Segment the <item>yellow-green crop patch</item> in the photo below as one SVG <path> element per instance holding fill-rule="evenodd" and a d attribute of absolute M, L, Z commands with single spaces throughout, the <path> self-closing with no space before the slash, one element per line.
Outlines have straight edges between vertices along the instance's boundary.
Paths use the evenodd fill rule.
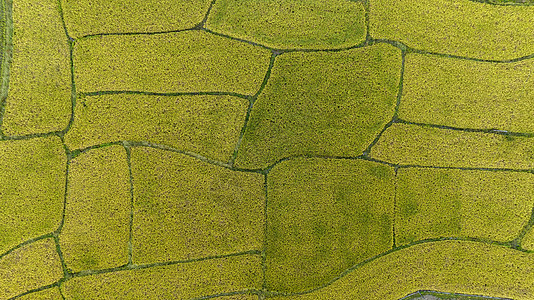
<path fill-rule="evenodd" d="M 264 176 L 260 174 L 233 171 L 206 163 L 194 158 L 178 153 L 150 148 L 136 147 L 132 149 L 132 169 L 134 200 L 133 239 L 133 262 L 138 264 L 165 261 L 175 261 L 229 254 L 260 249 L 263 241 L 264 215 Z"/>
<path fill-rule="evenodd" d="M 101 0 L 61 0 L 66 26 L 70 35 L 75 38 L 87 35 L 117 33 L 129 33 L 133 32 L 144 33 L 167 31 L 191 28 L 200 23 L 203 19 L 210 5 L 211 0 L 189 0 L 185 1 L 165 0 L 151 0 L 135 1 L 121 0 L 117 1 Z"/>
<path fill-rule="evenodd" d="M 58 253 L 56 251 L 56 246 L 52 237 L 34 242 L 17 249 L 0 259 L 0 299 L 9 299 L 27 291 L 51 284 L 60 279 L 63 275 L 62 267 Z"/>
<path fill-rule="evenodd" d="M 332 280 L 349 267 L 388 250 L 393 246 L 394 169 L 382 164 L 359 160 L 308 159 L 295 159 L 285 161 L 274 167 L 268 176 L 268 185 L 266 260 L 266 281 L 268 289 L 286 292 L 297 292 L 315 288 Z"/>
<path fill-rule="evenodd" d="M 221 33 L 262 44 L 271 47 L 280 49 L 295 48 L 316 48 L 321 49 L 338 48 L 356 45 L 364 41 L 366 36 L 365 11 L 363 4 L 359 2 L 343 0 L 304 0 L 300 1 L 282 0 L 221 0 L 215 2 L 206 24 L 207 28 Z"/>
<path fill-rule="evenodd" d="M 0 254 L 25 241 L 53 231 L 58 228 L 62 216 L 65 186 L 65 174 L 66 156 L 60 140 L 55 137 L 18 141 L 0 141 L 0 249 Z"/>
<path fill-rule="evenodd" d="M 499 60 L 511 59 L 529 55 L 534 53 L 534 44 L 530 43 L 534 29 L 532 18 L 534 14 L 534 6 L 497 6 L 465 0 L 398 0 L 394 1 L 386 0 L 375 0 L 370 2 L 370 33 L 373 38 L 394 40 L 402 42 L 413 48 L 427 51 L 482 59 Z"/>
<path fill-rule="evenodd" d="M 152 35 L 127 35 L 95 37 L 77 41 L 74 50 L 74 63 L 76 89 L 81 92 L 108 91 L 127 90 L 153 92 L 233 92 L 245 94 L 255 94 L 259 88 L 269 65 L 270 52 L 260 47 L 218 36 L 202 31 L 191 31 Z"/>
<path fill-rule="evenodd" d="M 413 54 L 406 55 L 406 63 L 403 81 L 403 94 L 399 109 L 399 117 L 409 121 L 468 128 L 496 129 L 519 132 L 534 132 L 534 102 L 531 96 L 534 92 L 533 86 L 534 82 L 531 78 L 534 67 L 534 59 L 525 60 L 513 63 L 493 63 L 454 59 L 429 55 Z"/>
<path fill-rule="evenodd" d="M 71 82 L 69 50 L 68 41 L 62 26 L 56 0 L 45 0 L 39 1 L 22 0 L 13 2 L 13 23 L 14 29 L 12 41 L 13 45 L 13 57 L 9 73 L 9 88 L 2 128 L 5 135 L 19 135 L 60 130 L 66 127 L 70 117 L 71 103 Z"/>
<path fill-rule="evenodd" d="M 21 297 L 16 299 L 23 300 L 59 300 L 64 299 L 60 293 L 60 291 L 58 287 L 53 287 L 41 291 L 30 293 Z"/>
<path fill-rule="evenodd" d="M 442 241 L 416 245 L 402 249 L 376 259 L 359 267 L 328 286 L 317 291 L 305 295 L 290 297 L 277 297 L 273 299 L 303 300 L 308 299 L 345 299 L 396 300 L 416 291 L 421 290 L 451 291 L 466 294 L 508 298 L 519 300 L 529 300 L 534 298 L 534 273 L 531 268 L 534 263 L 534 255 L 522 252 L 501 246 L 465 241 Z"/>
<path fill-rule="evenodd" d="M 534 138 L 485 133 L 470 132 L 404 124 L 395 124 L 384 132 L 377 144 L 372 148 L 371 157 L 397 164 L 410 164 L 428 166 L 466 167 L 499 168 L 528 169 L 534 168 Z"/>
<path fill-rule="evenodd" d="M 261 168 L 285 157 L 297 155 L 355 156 L 361 154 L 390 119 L 394 112 L 401 68 L 401 50 L 386 44 L 379 44 L 373 46 L 338 52 L 288 53 L 277 57 L 269 80 L 264 90 L 255 103 L 235 164 L 241 167 Z"/>
<path fill-rule="evenodd" d="M 126 264 L 128 260 L 128 243 L 131 206 L 130 183 L 126 152 L 120 145 L 91 150 L 73 159 L 70 163 L 68 177 L 68 189 L 64 224 L 60 236 L 60 245 L 68 268 L 75 272 L 90 269 L 99 269 L 115 267 Z"/>
<path fill-rule="evenodd" d="M 73 278 L 67 281 L 62 287 L 66 299 L 80 299 L 93 300 L 107 299 L 111 295 L 119 295 L 124 299 L 196 299 L 205 296 L 252 289 L 259 289 L 261 285 L 261 258 L 257 255 L 245 255 L 218 259 L 211 259 L 202 261 L 142 269 L 123 271 Z"/>
<path fill-rule="evenodd" d="M 190 96 L 160 96 L 129 94 L 89 96 L 78 99 L 73 126 L 65 138 L 66 144 L 73 149 L 83 148 L 94 145 L 123 140 L 136 141 L 145 141 L 167 145 L 182 150 L 193 152 L 226 162 L 230 157 L 236 145 L 240 131 L 243 125 L 249 101 L 244 99 L 230 96 L 212 96 L 208 95 Z"/>
<path fill-rule="evenodd" d="M 531 195 L 534 191 L 534 174 L 519 172 L 495 172 L 472 170 L 420 168 L 400 168 L 397 176 L 396 215 L 396 239 L 398 246 L 419 240 L 444 237 L 466 237 L 479 238 L 502 242 L 508 242 L 518 236 L 521 230 L 528 222 L 534 202 Z"/>
<path fill-rule="evenodd" d="M 524 237 L 521 243 L 521 247 L 526 250 L 533 251 L 534 251 L 534 227 L 530 229 Z"/>

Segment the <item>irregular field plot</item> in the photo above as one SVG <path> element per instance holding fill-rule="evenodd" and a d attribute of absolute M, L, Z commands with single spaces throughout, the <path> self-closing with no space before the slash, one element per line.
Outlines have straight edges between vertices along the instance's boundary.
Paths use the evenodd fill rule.
<path fill-rule="evenodd" d="M 444 237 L 469 237 L 486 239 L 494 241 L 507 242 L 518 236 L 522 228 L 528 223 L 534 202 L 534 175 L 529 173 L 509 172 L 494 172 L 473 170 L 412 168 L 400 168 L 397 176 L 396 217 L 396 240 L 399 245 L 410 243 L 419 240 Z"/>
<path fill-rule="evenodd" d="M 13 1 L 13 21 L 14 31 L 12 39 L 13 47 L 13 57 L 9 70 L 9 89 L 2 126 L 5 135 L 20 135 L 61 130 L 66 127 L 70 117 L 71 103 L 71 75 L 68 40 L 62 27 L 59 13 L 57 9 L 57 1 L 53 0 L 32 1 L 28 0 Z"/>
<path fill-rule="evenodd" d="M 236 161 L 236 166 L 252 168 L 260 168 L 286 157 L 300 155 L 355 156 L 361 154 L 390 119 L 394 111 L 399 81 L 401 64 L 401 51 L 387 44 L 379 44 L 370 47 L 339 52 L 291 53 L 277 56 L 269 81 L 254 106 Z"/>
<path fill-rule="evenodd" d="M 386 130 L 379 141 L 372 149 L 371 157 L 397 164 L 410 164 L 428 166 L 503 168 L 529 169 L 534 167 L 534 138 L 508 136 L 496 134 L 466 132 L 413 125 L 395 124 Z"/>
<path fill-rule="evenodd" d="M 164 0 L 146 0 L 140 1 L 118 0 L 111 1 L 105 0 L 61 0 L 66 25 L 70 36 L 76 38 L 87 35 L 115 33 L 142 32 L 155 32 L 184 29 L 193 27 L 201 22 L 209 7 L 211 0 L 190 0 L 186 1 Z"/>
<path fill-rule="evenodd" d="M 79 92 L 112 91 L 139 91 L 168 93 L 177 92 L 233 92 L 245 94 L 254 94 L 259 88 L 269 65 L 270 52 L 262 48 L 200 31 L 187 31 L 183 32 L 153 35 L 128 35 L 95 37 L 76 42 L 74 52 L 74 68 L 76 87 Z"/>
<path fill-rule="evenodd" d="M 534 44 L 530 43 L 534 29 L 532 18 L 534 14 L 534 6 L 496 6 L 468 0 L 398 0 L 394 1 L 386 0 L 375 0 L 370 2 L 370 33 L 373 38 L 399 41 L 419 50 L 463 56 L 481 59 L 498 60 L 505 60 L 525 56 L 534 53 Z"/>
<path fill-rule="evenodd" d="M 194 152 L 217 160 L 226 161 L 230 158 L 238 139 L 244 120 L 249 101 L 244 99 L 230 96 L 159 96 L 128 94 L 89 96 L 78 99 L 73 126 L 65 138 L 67 146 L 75 149 L 88 147 L 94 145 L 124 140 L 135 141 L 145 141 L 167 145 L 182 150 Z"/>
<path fill-rule="evenodd" d="M 260 174 L 233 171 L 206 163 L 182 154 L 150 148 L 132 148 L 132 169 L 134 200 L 133 239 L 133 263 L 146 263 L 192 259 L 260 249 L 263 241 L 264 215 L 264 176 Z"/>
<path fill-rule="evenodd" d="M 19 141 L 0 141 L 0 180 L 1 184 L 0 195 L 0 254 L 28 239 L 34 238 L 51 232 L 57 229 L 60 223 L 62 215 L 65 187 L 65 175 L 66 155 L 58 137 L 50 137 Z"/>
<path fill-rule="evenodd" d="M 280 163 L 268 175 L 267 233 L 266 252 L 266 275 L 267 287 L 271 290 L 287 292 L 298 292 L 318 287 L 328 282 L 353 265 L 390 249 L 393 244 L 393 219 L 394 173 L 393 168 L 372 162 L 356 160 L 304 159 L 295 159 Z"/>
<path fill-rule="evenodd" d="M 407 54 L 403 82 L 403 92 L 402 99 L 399 109 L 399 117 L 409 121 L 467 128 L 498 129 L 516 132 L 534 132 L 534 122 L 532 116 L 534 112 L 534 92 L 532 74 L 534 67 L 534 60 L 530 59 L 514 63 L 493 63 L 454 59 L 428 55 L 414 54 Z"/>
<path fill-rule="evenodd" d="M 364 17 L 365 11 L 362 3 L 343 0 L 335 0 L 325 1 L 319 0 L 285 1 L 273 0 L 221 0 L 216 2 L 207 21 L 206 27 L 217 32 L 262 44 L 270 47 L 282 49 L 293 48 L 315 48 L 322 49 L 348 47 L 365 41 L 366 29 Z"/>
<path fill-rule="evenodd" d="M 0 259 L 0 294 L 0 299 L 9 299 L 29 290 L 51 284 L 58 280 L 63 276 L 63 272 L 59 256 L 56 250 L 56 246 L 52 238 L 37 241 L 17 249 Z"/>
<path fill-rule="evenodd" d="M 259 256 L 253 255 L 248 255 L 217 259 L 143 269 L 131 270 L 108 273 L 71 279 L 61 286 L 67 299 L 105 299 L 110 295 L 119 295 L 124 299 L 192 299 L 205 296 L 251 289 L 258 289 L 261 285 L 261 260 Z"/>
<path fill-rule="evenodd" d="M 534 263 L 534 255 L 522 252 L 501 246 L 463 241 L 442 241 L 415 245 L 383 256 L 361 266 L 323 289 L 305 295 L 289 297 L 277 297 L 273 299 L 311 299 L 356 299 L 397 300 L 415 291 L 420 290 L 453 291 L 457 293 L 511 298 L 517 300 L 529 300 L 534 298 L 534 288 L 531 283 L 534 282 L 534 273 L 531 268 Z"/>
<path fill-rule="evenodd" d="M 66 207 L 64 224 L 60 236 L 60 243 L 64 258 L 68 268 L 75 272 L 90 269 L 101 269 L 121 266 L 127 263 L 130 216 L 131 206 L 130 183 L 126 152 L 122 146 L 112 146 L 88 151 L 70 161 Z"/>

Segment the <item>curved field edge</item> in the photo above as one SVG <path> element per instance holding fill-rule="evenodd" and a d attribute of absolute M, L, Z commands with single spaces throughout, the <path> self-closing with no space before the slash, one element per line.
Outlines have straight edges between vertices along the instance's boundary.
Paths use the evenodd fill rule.
<path fill-rule="evenodd" d="M 357 265 L 341 274 L 340 277 L 321 287 L 305 292 L 289 295 L 271 294 L 274 298 L 295 299 L 399 299 L 418 290 L 433 290 L 475 295 L 483 295 L 491 297 L 505 297 L 517 300 L 526 299 L 533 299 L 534 295 L 534 273 L 531 268 L 534 263 L 534 254 L 512 249 L 501 245 L 471 241 L 453 240 L 439 240 L 413 244 L 409 246 L 394 249 Z"/>
<path fill-rule="evenodd" d="M 505 300 L 510 300 L 509 298 L 491 297 L 480 295 L 471 295 L 459 293 L 444 292 L 434 291 L 422 290 L 413 293 L 399 300 L 435 300 L 439 299 L 460 300 L 473 300 L 484 299 Z M 430 298 L 426 297 L 430 295 Z"/>

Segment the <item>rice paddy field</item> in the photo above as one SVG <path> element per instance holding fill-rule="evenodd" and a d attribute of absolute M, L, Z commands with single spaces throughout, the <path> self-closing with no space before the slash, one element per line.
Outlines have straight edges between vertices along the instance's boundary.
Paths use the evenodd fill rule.
<path fill-rule="evenodd" d="M 378 300 L 495 299 L 534 300 L 534 0 L 0 0 L 0 300 L 125 299 L 316 300 L 374 299 Z"/>

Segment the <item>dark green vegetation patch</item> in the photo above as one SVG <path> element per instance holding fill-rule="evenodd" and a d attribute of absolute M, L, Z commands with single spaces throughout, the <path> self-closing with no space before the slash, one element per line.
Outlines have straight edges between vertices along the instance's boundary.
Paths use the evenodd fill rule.
<path fill-rule="evenodd" d="M 0 181 L 1 185 L 0 200 L 0 254 L 22 242 L 51 232 L 57 229 L 60 223 L 62 215 L 65 187 L 65 174 L 66 156 L 60 140 L 56 137 L 17 141 L 0 141 Z"/>
<path fill-rule="evenodd" d="M 343 0 L 302 0 L 298 1 L 288 0 L 219 0 L 215 3 L 206 25 L 208 29 L 268 46 L 281 49 L 294 48 L 315 48 L 322 49 L 347 47 L 359 44 L 365 40 L 366 28 L 364 17 L 365 12 L 362 2 Z"/>
<path fill-rule="evenodd" d="M 232 92 L 246 94 L 255 94 L 260 86 L 269 64 L 270 52 L 260 47 L 210 34 L 202 31 L 183 32 L 153 35 L 106 36 L 89 38 L 76 42 L 74 53 L 75 82 L 78 92 L 114 91 L 177 92 Z"/>
<path fill-rule="evenodd" d="M 73 149 L 83 148 L 95 145 L 123 140 L 136 141 L 146 141 L 170 146 L 181 150 L 194 152 L 215 159 L 226 162 L 230 158 L 238 139 L 239 134 L 243 125 L 249 101 L 244 99 L 230 96 L 211 96 L 207 95 L 191 96 L 156 96 L 132 94 L 89 96 L 78 99 L 73 126 L 66 136 L 66 144 Z"/>
<path fill-rule="evenodd" d="M 263 241 L 264 213 L 264 175 L 253 173 L 237 172 L 203 162 L 197 159 L 178 153 L 150 148 L 132 148 L 132 170 L 134 197 L 133 218 L 133 263 L 147 263 L 182 260 L 229 254 L 260 249 Z"/>
<path fill-rule="evenodd" d="M 295 159 L 280 163 L 268 174 L 268 187 L 266 261 L 266 275 L 267 285 L 270 290 L 289 292 L 304 291 L 325 284 L 353 265 L 390 249 L 393 245 L 393 231 L 394 172 L 393 168 L 372 162 L 357 160 L 305 159 Z"/>
<path fill-rule="evenodd" d="M 398 170 L 397 185 L 396 239 L 399 246 L 419 240 L 444 237 L 479 238 L 502 242 L 508 242 L 518 236 L 521 230 L 528 222 L 534 202 L 532 195 L 534 191 L 534 174 L 518 172 L 495 172 L 472 170 L 416 168 L 402 168 Z"/>
<path fill-rule="evenodd" d="M 68 189 L 64 224 L 60 236 L 60 242 L 66 264 L 69 269 L 75 272 L 86 270 L 102 269 L 121 266 L 127 263 L 129 230 L 131 206 L 130 183 L 126 152 L 122 146 L 112 146 L 89 151 L 71 160 L 69 168 Z"/>
<path fill-rule="evenodd" d="M 362 153 L 393 115 L 398 88 L 401 64 L 401 51 L 387 44 L 379 44 L 369 47 L 338 52 L 290 53 L 277 57 L 269 80 L 263 92 L 255 103 L 236 162 L 237 166 L 255 168 L 264 167 L 280 159 L 291 156 L 301 155 L 356 156 Z"/>

